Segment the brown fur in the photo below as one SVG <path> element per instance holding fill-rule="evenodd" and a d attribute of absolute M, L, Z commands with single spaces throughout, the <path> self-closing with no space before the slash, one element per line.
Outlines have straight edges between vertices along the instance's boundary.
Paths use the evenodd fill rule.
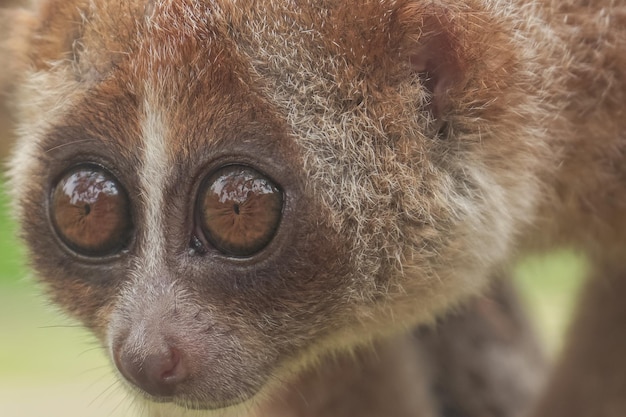
<path fill-rule="evenodd" d="M 174 340 L 197 369 L 174 399 L 180 405 L 214 408 L 266 397 L 286 378 L 329 351 L 341 351 L 434 319 L 435 315 L 484 289 L 492 272 L 509 265 L 521 252 L 568 244 L 590 255 L 602 275 L 621 276 L 625 234 L 626 182 L 622 150 L 626 142 L 626 120 L 622 115 L 626 89 L 626 4 L 620 0 L 527 2 L 521 0 L 411 1 L 195 1 L 45 1 L 26 40 L 30 53 L 19 87 L 21 136 L 11 171 L 15 196 L 35 265 L 56 300 L 95 331 L 116 358 L 121 355 L 139 362 L 154 354 L 164 339 Z M 194 224 L 194 197 L 207 174 L 227 163 L 246 163 L 279 181 L 287 199 L 282 224 L 268 248 L 249 260 L 235 261 L 210 250 L 202 257 L 188 247 Z M 71 165 L 87 160 L 109 167 L 133 197 L 134 238 L 125 252 L 108 259 L 81 259 L 58 243 L 42 207 L 55 180 Z M 606 417 L 626 412 L 618 366 L 590 365 L 575 349 L 564 357 L 564 375 L 589 367 L 615 383 L 588 401 L 603 402 Z M 572 388 L 573 380 L 557 376 L 544 405 L 550 416 L 585 414 L 582 406 L 573 411 L 557 404 Z M 590 324 L 581 319 L 573 335 L 603 355 L 604 340 L 587 335 Z M 612 312 L 615 300 L 591 297 L 593 310 Z M 619 331 L 620 320 L 604 321 L 598 312 L 605 334 Z"/>
<path fill-rule="evenodd" d="M 11 79 L 25 64 L 23 60 L 25 52 L 28 48 L 24 42 L 27 38 L 26 34 L 30 27 L 31 17 L 23 13 L 15 12 L 10 12 L 7 10 L 0 14 L 0 50 L 6 58 L 4 65 L 9 67 L 0 72 L 0 158 L 6 160 L 10 149 L 15 139 L 14 130 L 14 121 L 11 115 L 12 106 L 5 100 L 9 95 L 11 88 L 14 84 Z M 4 0 L 0 2 L 0 7 L 18 6 L 18 2 Z M 12 39 L 11 43 L 7 39 Z"/>
<path fill-rule="evenodd" d="M 292 383 L 286 384 L 274 401 L 261 408 L 255 415 L 280 417 L 287 416 L 315 417 L 320 416 L 395 416 L 444 417 L 467 416 L 493 417 L 502 416 L 525 416 L 544 383 L 545 361 L 509 283 L 498 280 L 488 297 L 479 298 L 438 322 L 436 326 L 422 327 L 407 335 L 403 334 L 383 340 L 364 350 L 359 348 L 350 356 L 341 353 L 322 361 L 315 367 L 303 373 Z"/>

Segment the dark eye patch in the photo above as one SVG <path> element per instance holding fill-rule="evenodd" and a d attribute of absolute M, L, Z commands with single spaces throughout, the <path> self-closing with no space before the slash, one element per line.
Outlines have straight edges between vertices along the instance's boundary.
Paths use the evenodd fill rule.
<path fill-rule="evenodd" d="M 124 248 L 129 241 L 132 228 L 129 199 L 125 191 L 114 176 L 104 169 L 96 165 L 82 165 L 72 169 L 63 175 L 54 187 L 51 196 L 51 217 L 54 228 L 60 238 L 69 248 L 82 255 L 94 257 L 100 257 L 113 254 Z"/>

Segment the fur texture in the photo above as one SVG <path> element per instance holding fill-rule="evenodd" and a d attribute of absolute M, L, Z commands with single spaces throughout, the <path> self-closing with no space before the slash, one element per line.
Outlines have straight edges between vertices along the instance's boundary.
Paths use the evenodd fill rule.
<path fill-rule="evenodd" d="M 92 329 L 116 358 L 121 355 L 140 363 L 174 343 L 197 368 L 171 399 L 183 407 L 220 408 L 263 399 L 286 379 L 329 351 L 342 351 L 435 319 L 435 315 L 484 290 L 491 275 L 525 251 L 566 244 L 588 253 L 596 263 L 622 266 L 626 177 L 622 152 L 626 138 L 626 121 L 622 116 L 626 86 L 626 5 L 622 0 L 570 1 L 475 0 L 293 1 L 50 1 L 43 2 L 26 41 L 30 50 L 18 91 L 21 140 L 13 158 L 11 174 L 14 195 L 35 266 L 57 302 Z M 218 167 L 235 163 L 255 167 L 278 182 L 286 197 L 282 222 L 269 246 L 250 259 L 231 259 L 212 250 L 199 252 L 188 243 L 194 238 L 196 199 L 205 178 Z M 131 197 L 134 235 L 125 251 L 105 259 L 85 259 L 65 249 L 51 228 L 46 208 L 53 183 L 71 166 L 86 162 L 101 164 L 116 176 Z M 614 410 L 626 410 L 623 398 L 598 396 Z M 150 405 L 153 416 L 170 406 Z"/>

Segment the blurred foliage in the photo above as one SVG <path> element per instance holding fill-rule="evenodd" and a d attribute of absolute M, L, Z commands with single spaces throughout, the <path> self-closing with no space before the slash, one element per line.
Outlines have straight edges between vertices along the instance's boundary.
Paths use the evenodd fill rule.
<path fill-rule="evenodd" d="M 25 276 L 24 260 L 25 258 L 20 245 L 16 236 L 16 227 L 9 217 L 10 209 L 8 199 L 4 183 L 0 182 L 0 277 L 0 285 L 5 286 L 10 286 L 18 284 L 19 278 Z"/>
<path fill-rule="evenodd" d="M 540 336 L 545 342 L 548 353 L 556 354 L 560 348 L 564 333 L 567 328 L 568 321 L 572 314 L 576 301 L 579 288 L 587 273 L 588 267 L 584 259 L 570 251 L 561 251 L 547 255 L 530 257 L 522 261 L 515 270 L 514 276 L 530 315 L 534 319 L 536 328 Z"/>

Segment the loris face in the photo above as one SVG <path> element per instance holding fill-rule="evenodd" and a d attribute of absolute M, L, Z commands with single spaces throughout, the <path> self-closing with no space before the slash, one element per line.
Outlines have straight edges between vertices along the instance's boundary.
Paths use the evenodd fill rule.
<path fill-rule="evenodd" d="M 456 8 L 419 1 L 319 1 L 303 2 L 146 0 L 142 1 L 45 1 L 32 19 L 27 66 L 19 89 L 22 136 L 12 164 L 13 187 L 34 267 L 53 299 L 97 334 L 126 384 L 151 401 L 204 409 L 221 409 L 270 395 L 275 386 L 322 353 L 351 346 L 432 317 L 435 312 L 482 286 L 488 270 L 506 257 L 514 231 L 533 212 L 534 192 L 529 155 L 535 152 L 524 129 L 510 129 L 517 119 L 529 120 L 533 102 L 529 72 L 515 54 L 514 38 L 480 1 L 465 6 L 483 11 L 484 30 L 453 19 Z M 492 29 L 495 52 L 482 49 Z"/>

